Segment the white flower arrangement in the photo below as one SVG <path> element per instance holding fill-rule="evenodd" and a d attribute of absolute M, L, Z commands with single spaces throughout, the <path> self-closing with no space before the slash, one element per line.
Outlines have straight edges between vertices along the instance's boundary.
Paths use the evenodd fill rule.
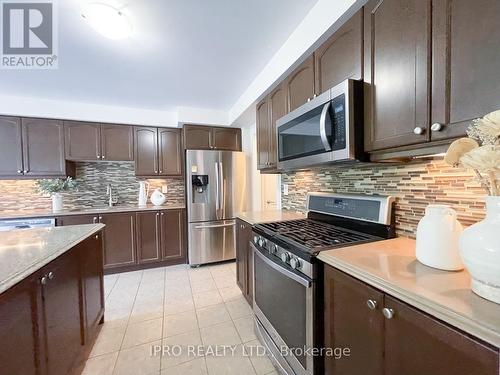
<path fill-rule="evenodd" d="M 482 186 L 483 186 L 489 195 L 496 196 L 500 195 L 500 109 L 487 115 L 482 118 L 474 120 L 472 124 L 467 131 L 468 138 L 462 138 L 455 141 L 451 144 L 445 157 L 445 162 L 451 166 L 462 167 L 473 170 Z"/>

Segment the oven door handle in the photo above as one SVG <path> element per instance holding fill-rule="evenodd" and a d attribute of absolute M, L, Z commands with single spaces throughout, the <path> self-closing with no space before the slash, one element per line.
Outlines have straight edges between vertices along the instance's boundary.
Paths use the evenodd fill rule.
<path fill-rule="evenodd" d="M 322 143 L 326 151 L 331 151 L 331 146 L 326 133 L 326 126 L 327 118 L 331 121 L 329 113 L 329 110 L 331 103 L 330 101 L 324 105 L 320 118 L 320 134 Z"/>
<path fill-rule="evenodd" d="M 264 262 L 269 266 L 282 274 L 308 288 L 310 288 L 312 283 L 308 280 L 303 278 L 288 270 L 277 264 L 265 256 L 251 243 L 250 243 L 254 251 L 255 256 L 256 255 Z"/>

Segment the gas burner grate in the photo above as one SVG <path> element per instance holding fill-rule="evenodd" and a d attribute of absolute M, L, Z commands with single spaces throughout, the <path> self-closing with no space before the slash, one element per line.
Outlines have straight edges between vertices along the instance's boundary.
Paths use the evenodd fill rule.
<path fill-rule="evenodd" d="M 314 249 L 328 247 L 357 242 L 371 241 L 374 237 L 363 233 L 351 231 L 347 229 L 340 228 L 332 225 L 315 221 L 308 219 L 300 219 L 298 220 L 260 224 L 261 227 L 276 234 L 291 240 L 303 246 Z"/>

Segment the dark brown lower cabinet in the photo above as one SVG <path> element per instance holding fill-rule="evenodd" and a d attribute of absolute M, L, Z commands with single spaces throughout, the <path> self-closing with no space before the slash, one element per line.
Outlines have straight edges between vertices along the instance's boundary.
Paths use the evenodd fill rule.
<path fill-rule="evenodd" d="M 74 373 L 82 364 L 91 348 L 99 330 L 98 324 L 102 321 L 104 309 L 104 298 L 102 285 L 103 273 L 100 257 L 102 250 L 102 236 L 100 232 L 80 243 L 7 291 L 0 294 L 0 375 L 24 374 L 23 375 L 42 374 L 53 375 Z"/>
<path fill-rule="evenodd" d="M 80 293 L 79 256 L 71 250 L 52 262 L 47 268 L 46 284 L 42 286 L 43 306 L 45 323 L 44 332 L 47 348 L 46 353 L 48 374 L 55 375 L 63 375 L 68 374 L 74 365 L 80 351 L 82 342 L 80 307 Z"/>
<path fill-rule="evenodd" d="M 177 260 L 182 262 L 186 260 L 186 219 L 184 210 L 168 210 L 160 212 L 161 242 L 161 252 L 163 260 L 170 260 L 172 261 Z"/>
<path fill-rule="evenodd" d="M 122 213 L 104 214 L 99 216 L 99 222 L 106 225 L 104 233 L 104 268 L 107 269 L 133 265 L 137 263 L 136 248 L 136 243 L 135 239 L 136 233 L 135 225 L 136 221 L 136 216 L 134 212 L 129 213 Z"/>
<path fill-rule="evenodd" d="M 236 273 L 237 283 L 249 304 L 253 305 L 253 266 L 252 251 L 250 245 L 252 230 L 252 226 L 243 220 L 237 219 L 236 244 Z"/>
<path fill-rule="evenodd" d="M 333 348 L 340 347 L 350 349 L 351 355 L 339 360 L 329 357 L 324 358 L 326 374 L 345 375 L 367 374 L 382 375 L 449 375 L 499 375 L 499 351 L 427 314 L 420 311 L 329 266 L 325 266 L 324 278 L 325 282 L 324 296 L 325 304 L 325 346 Z M 388 310 L 383 314 L 384 308 Z"/>
<path fill-rule="evenodd" d="M 160 213 L 155 211 L 150 211 L 148 212 L 140 212 L 136 213 L 137 250 L 138 258 L 138 262 L 142 264 L 154 262 L 161 260 L 160 241 Z"/>

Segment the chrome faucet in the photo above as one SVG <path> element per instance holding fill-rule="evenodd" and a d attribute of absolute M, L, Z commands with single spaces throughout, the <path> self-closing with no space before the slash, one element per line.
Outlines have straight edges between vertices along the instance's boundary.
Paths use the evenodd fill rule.
<path fill-rule="evenodd" d="M 117 204 L 118 200 L 118 198 L 113 198 L 113 193 L 111 184 L 108 184 L 107 187 L 107 195 L 109 196 L 108 203 L 109 207 L 112 207 Z"/>

